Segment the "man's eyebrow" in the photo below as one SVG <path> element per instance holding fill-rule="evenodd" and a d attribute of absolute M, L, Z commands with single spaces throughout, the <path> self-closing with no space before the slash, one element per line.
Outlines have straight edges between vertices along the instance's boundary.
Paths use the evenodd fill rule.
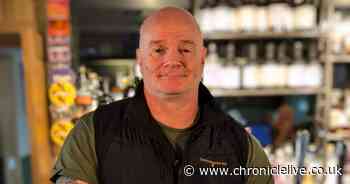
<path fill-rule="evenodd" d="M 188 44 L 195 45 L 195 42 L 191 40 L 181 40 L 182 43 Z"/>
<path fill-rule="evenodd" d="M 150 40 L 150 45 L 152 45 L 164 43 L 164 41 L 162 40 L 152 40 L 151 42 Z"/>
<path fill-rule="evenodd" d="M 150 40 L 150 45 L 155 45 L 160 44 L 166 42 L 163 40 L 152 40 L 151 42 Z M 195 44 L 195 42 L 191 40 L 181 40 L 180 42 L 184 44 L 196 45 Z"/>

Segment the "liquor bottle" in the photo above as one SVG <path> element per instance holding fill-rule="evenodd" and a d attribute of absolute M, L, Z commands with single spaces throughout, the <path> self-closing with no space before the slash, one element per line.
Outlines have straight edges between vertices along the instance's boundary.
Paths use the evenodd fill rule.
<path fill-rule="evenodd" d="M 203 33 L 209 33 L 213 31 L 215 19 L 214 21 L 213 16 L 213 11 L 211 3 L 213 3 L 209 0 L 205 0 L 198 11 L 197 11 L 195 16 Z"/>
<path fill-rule="evenodd" d="M 293 28 L 294 23 L 293 18 L 293 12 L 290 6 L 284 1 L 279 0 L 275 0 L 269 5 L 268 10 L 268 14 L 269 20 L 270 30 L 276 32 L 280 32 L 291 31 Z"/>
<path fill-rule="evenodd" d="M 239 14 L 240 2 L 239 0 L 235 0 L 233 1 L 229 1 L 232 14 L 231 23 L 231 31 L 234 32 L 238 32 L 240 29 L 240 23 Z"/>
<path fill-rule="evenodd" d="M 277 62 L 278 67 L 276 75 L 276 78 L 279 78 L 278 87 L 282 87 L 282 88 L 287 86 L 288 72 L 288 63 L 289 61 L 286 55 L 286 45 L 285 43 L 281 43 L 279 46 L 278 51 L 278 64 Z"/>
<path fill-rule="evenodd" d="M 310 135 L 308 131 L 304 130 L 305 131 L 301 131 L 297 132 L 295 153 L 296 157 L 296 166 L 297 168 L 301 168 L 305 167 L 305 158 L 308 151 L 308 147 L 310 140 Z M 297 175 L 296 178 L 296 183 L 301 183 L 302 181 L 302 175 Z"/>
<path fill-rule="evenodd" d="M 235 46 L 233 43 L 229 43 L 227 46 L 226 61 L 226 66 L 222 68 L 222 72 L 221 73 L 222 77 L 221 78 L 223 82 L 223 88 L 230 89 L 239 89 L 240 87 L 240 68 L 237 63 L 235 52 Z"/>
<path fill-rule="evenodd" d="M 267 88 L 272 88 L 277 86 L 278 84 L 278 76 L 276 76 L 278 67 L 274 59 L 275 55 L 275 45 L 272 43 L 268 43 L 266 47 L 266 59 L 265 63 L 261 66 L 261 86 Z"/>
<path fill-rule="evenodd" d="M 309 87 L 320 87 L 322 84 L 323 75 L 322 74 L 322 67 L 320 63 L 318 62 L 317 57 L 317 46 L 316 44 L 312 44 L 310 45 L 309 54 L 309 63 L 307 64 L 306 73 L 308 76 L 306 79 L 306 85 Z"/>
<path fill-rule="evenodd" d="M 296 29 L 302 31 L 315 29 L 316 28 L 317 20 L 317 9 L 314 3 L 313 4 L 313 0 L 295 0 L 295 4 L 296 6 L 294 10 L 294 25 Z M 301 2 L 301 3 L 298 2 L 302 1 Z"/>
<path fill-rule="evenodd" d="M 134 66 L 134 70 L 135 76 L 137 79 L 142 79 L 143 77 L 141 71 L 140 65 L 139 64 L 135 64 Z"/>
<path fill-rule="evenodd" d="M 110 89 L 110 81 L 108 77 L 104 77 L 102 80 L 102 88 L 103 94 L 98 98 L 99 104 L 100 105 L 105 105 L 110 103 L 114 101 L 113 97 L 111 96 Z"/>
<path fill-rule="evenodd" d="M 326 168 L 337 168 L 339 167 L 339 163 L 340 161 L 338 156 L 336 153 L 336 146 L 330 143 L 329 142 L 326 146 Z M 325 176 L 324 184 L 330 184 L 339 183 L 339 177 L 337 174 L 333 173 L 329 173 L 329 174 Z"/>
<path fill-rule="evenodd" d="M 257 61 L 257 45 L 255 44 L 251 44 L 249 47 L 249 53 L 248 62 L 247 64 L 243 66 L 243 87 L 249 89 L 251 89 L 258 88 L 260 83 L 259 79 L 260 75 L 260 67 Z"/>
<path fill-rule="evenodd" d="M 215 43 L 209 43 L 208 50 L 208 55 L 204 66 L 203 77 L 203 83 L 210 88 L 215 88 L 220 87 L 220 75 L 219 75 L 221 68 L 221 66 L 219 62 L 219 57 L 217 51 L 217 47 Z"/>
<path fill-rule="evenodd" d="M 89 111 L 93 111 L 96 110 L 99 104 L 98 103 L 98 99 L 103 93 L 100 89 L 100 82 L 98 74 L 95 72 L 88 72 L 88 82 L 89 80 L 88 88 L 90 92 L 91 93 L 93 98 L 92 103 L 89 108 Z"/>
<path fill-rule="evenodd" d="M 256 9 L 256 30 L 259 32 L 264 32 L 268 31 L 268 14 L 267 7 L 266 9 L 267 4 L 266 0 L 258 0 L 258 5 Z"/>
<path fill-rule="evenodd" d="M 114 78 L 115 84 L 111 89 L 111 95 L 113 99 L 113 101 L 115 101 L 122 100 L 124 97 L 124 90 L 120 87 L 122 87 L 120 83 L 121 83 L 121 79 L 119 79 L 123 77 L 120 74 L 120 72 L 116 72 L 115 75 L 115 80 Z"/>
<path fill-rule="evenodd" d="M 301 42 L 299 41 L 294 43 L 294 62 L 289 66 L 288 73 L 288 86 L 291 87 L 301 87 L 305 86 L 305 72 L 306 66 L 304 61 L 302 57 L 303 57 L 303 46 Z"/>
<path fill-rule="evenodd" d="M 230 4 L 227 3 L 226 0 L 219 0 L 217 6 L 212 9 L 213 11 L 213 19 L 216 20 L 212 23 L 214 23 L 214 31 L 219 31 L 228 32 L 232 31 L 232 26 L 234 19 L 233 20 L 234 16 L 231 6 L 230 8 Z"/>
<path fill-rule="evenodd" d="M 79 69 L 79 88 L 77 92 L 77 94 L 76 101 L 77 105 L 86 106 L 88 106 L 92 104 L 92 95 L 89 90 L 88 87 L 89 83 L 87 79 L 87 70 L 85 66 L 80 66 Z"/>
<path fill-rule="evenodd" d="M 244 32 L 251 32 L 256 31 L 256 8 L 257 8 L 255 4 L 249 0 L 245 0 L 245 1 L 242 0 L 242 6 L 239 7 L 239 14 L 240 26 L 240 30 Z"/>

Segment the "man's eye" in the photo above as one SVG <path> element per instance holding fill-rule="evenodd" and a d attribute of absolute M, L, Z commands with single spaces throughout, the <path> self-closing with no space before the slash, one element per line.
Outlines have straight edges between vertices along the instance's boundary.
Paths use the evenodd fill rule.
<path fill-rule="evenodd" d="M 154 52 L 158 53 L 162 53 L 166 50 L 162 48 L 157 48 L 153 50 L 155 51 Z"/>
<path fill-rule="evenodd" d="M 180 51 L 184 53 L 188 53 L 192 51 L 189 49 L 181 49 Z"/>

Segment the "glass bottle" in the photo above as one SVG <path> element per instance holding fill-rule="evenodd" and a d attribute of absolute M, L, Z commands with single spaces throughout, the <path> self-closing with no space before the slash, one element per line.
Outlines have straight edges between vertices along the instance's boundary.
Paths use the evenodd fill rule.
<path fill-rule="evenodd" d="M 294 43 L 294 59 L 293 63 L 289 66 L 288 73 L 288 86 L 293 88 L 297 87 L 301 87 L 305 86 L 305 72 L 306 67 L 305 63 L 303 59 L 303 46 L 301 42 L 299 41 Z"/>
<path fill-rule="evenodd" d="M 102 89 L 103 95 L 98 98 L 99 104 L 99 105 L 103 105 L 108 104 L 114 101 L 113 97 L 111 96 L 110 89 L 110 81 L 108 77 L 104 77 L 102 80 Z"/>
<path fill-rule="evenodd" d="M 315 28 L 316 28 L 317 14 L 317 9 L 314 3 L 313 4 L 313 0 L 295 0 L 295 4 L 296 6 L 294 10 L 294 25 L 297 31 L 298 30 L 303 31 L 307 30 L 311 30 Z"/>
<path fill-rule="evenodd" d="M 248 63 L 242 67 L 243 69 L 243 87 L 249 89 L 253 89 L 258 88 L 260 83 L 259 79 L 260 75 L 260 67 L 257 61 L 257 45 L 255 44 L 251 44 L 249 47 L 248 53 L 249 53 L 248 59 Z"/>
<path fill-rule="evenodd" d="M 272 43 L 268 43 L 266 47 L 266 59 L 265 63 L 261 66 L 261 86 L 267 88 L 272 88 L 277 86 L 278 84 L 278 80 L 277 71 L 278 67 L 274 59 L 275 55 L 275 45 Z"/>
<path fill-rule="evenodd" d="M 239 0 L 234 0 L 236 1 L 228 1 L 230 2 L 230 6 L 232 14 L 231 23 L 231 28 L 232 32 L 238 32 L 240 29 L 240 24 L 239 11 L 240 5 L 241 5 Z"/>
<path fill-rule="evenodd" d="M 240 26 L 240 30 L 244 32 L 252 32 L 256 30 L 256 8 L 257 8 L 255 4 L 249 0 L 245 0 L 245 1 L 242 0 L 242 6 L 239 7 L 239 14 Z"/>
<path fill-rule="evenodd" d="M 240 87 L 240 68 L 237 63 L 235 52 L 235 46 L 233 43 L 229 43 L 227 46 L 226 61 L 226 66 L 222 68 L 222 72 L 221 73 L 222 77 L 221 78 L 223 82 L 223 88 L 230 89 L 239 89 Z"/>
<path fill-rule="evenodd" d="M 261 32 L 266 32 L 268 29 L 268 15 L 267 4 L 266 0 L 258 0 L 258 5 L 256 9 L 256 31 Z"/>
<path fill-rule="evenodd" d="M 212 3 L 211 0 L 205 0 L 198 11 L 197 11 L 195 16 L 203 33 L 209 33 L 213 31 L 214 25 L 215 19 L 214 21 L 213 10 L 211 4 Z"/>
<path fill-rule="evenodd" d="M 288 61 L 289 61 L 286 55 L 286 45 L 285 43 L 281 43 L 279 46 L 278 51 L 278 64 L 277 62 L 278 67 L 276 77 L 276 78 L 280 79 L 278 81 L 278 87 L 282 87 L 282 88 L 287 86 L 288 72 Z"/>
<path fill-rule="evenodd" d="M 217 52 L 217 47 L 215 43 L 209 43 L 208 48 L 208 55 L 204 66 L 203 77 L 203 83 L 210 88 L 216 88 L 220 87 L 220 75 L 221 66 L 219 62 L 219 56 Z"/>
<path fill-rule="evenodd" d="M 214 22 L 213 20 L 214 26 L 213 30 L 218 31 L 228 32 L 232 31 L 233 26 L 232 26 L 234 19 L 234 15 L 231 7 L 230 4 L 227 3 L 226 0 L 219 0 L 217 6 L 212 9 L 213 10 Z"/>
<path fill-rule="evenodd" d="M 278 32 L 291 31 L 293 28 L 294 23 L 293 18 L 293 12 L 291 7 L 284 1 L 279 0 L 275 0 L 269 5 L 268 9 L 268 13 L 270 29 L 271 30 L 275 32 Z"/>
<path fill-rule="evenodd" d="M 326 168 L 336 168 L 338 167 L 340 162 L 339 157 L 337 157 L 336 150 L 336 148 L 334 144 L 328 143 L 326 146 Z M 339 176 L 335 174 L 329 174 L 325 176 L 324 184 L 328 184 L 339 183 Z"/>
<path fill-rule="evenodd" d="M 80 66 L 79 69 L 79 88 L 77 92 L 76 103 L 79 105 L 84 106 L 88 106 L 92 104 L 92 95 L 90 91 L 89 90 L 89 82 L 87 78 L 87 70 L 85 66 Z"/>
<path fill-rule="evenodd" d="M 308 77 L 306 79 L 306 85 L 309 87 L 321 87 L 322 83 L 323 75 L 322 70 L 323 72 L 322 67 L 317 58 L 317 46 L 315 43 L 311 43 L 309 50 L 309 62 L 307 65 L 306 73 Z"/>

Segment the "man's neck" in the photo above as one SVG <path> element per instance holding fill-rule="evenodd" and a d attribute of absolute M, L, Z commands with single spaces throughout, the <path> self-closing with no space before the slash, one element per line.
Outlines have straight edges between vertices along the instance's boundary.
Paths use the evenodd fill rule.
<path fill-rule="evenodd" d="M 147 104 L 153 117 L 159 122 L 169 127 L 173 128 L 182 129 L 187 128 L 191 126 L 195 118 L 198 111 L 198 95 L 197 93 L 182 95 L 177 95 L 169 97 L 160 97 L 149 93 L 145 90 L 144 92 Z"/>

